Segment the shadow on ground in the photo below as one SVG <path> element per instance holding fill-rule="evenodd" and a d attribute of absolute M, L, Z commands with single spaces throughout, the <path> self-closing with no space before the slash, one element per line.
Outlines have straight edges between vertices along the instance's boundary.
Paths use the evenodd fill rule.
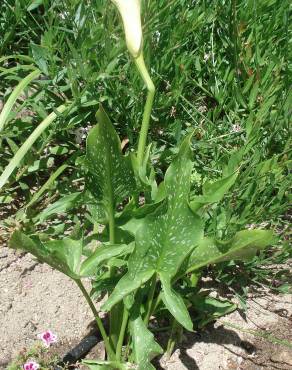
<path fill-rule="evenodd" d="M 214 343 L 223 346 L 232 344 L 245 350 L 248 354 L 252 354 L 256 349 L 253 344 L 248 341 L 242 340 L 236 332 L 230 329 L 226 329 L 223 325 L 216 328 L 211 324 L 204 329 L 199 332 L 189 333 L 184 333 L 184 338 L 183 342 L 175 348 L 180 350 L 179 358 L 181 362 L 187 369 L 192 370 L 198 370 L 200 369 L 195 359 L 188 354 L 187 350 L 192 348 L 196 343 L 202 343 L 209 344 Z M 160 362 L 161 357 L 154 360 L 153 363 L 157 370 L 164 370 L 167 368 L 162 366 Z M 163 337 L 158 337 L 159 340 L 165 349 L 167 338 Z"/>

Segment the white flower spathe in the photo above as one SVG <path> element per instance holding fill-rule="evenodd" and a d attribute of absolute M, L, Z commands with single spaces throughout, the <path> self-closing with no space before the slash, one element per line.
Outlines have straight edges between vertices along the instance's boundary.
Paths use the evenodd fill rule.
<path fill-rule="evenodd" d="M 121 15 L 124 27 L 125 34 L 127 47 L 132 56 L 136 58 L 139 56 L 142 49 L 142 44 L 143 38 L 142 34 L 141 17 L 141 0 L 111 0 L 117 7 Z"/>

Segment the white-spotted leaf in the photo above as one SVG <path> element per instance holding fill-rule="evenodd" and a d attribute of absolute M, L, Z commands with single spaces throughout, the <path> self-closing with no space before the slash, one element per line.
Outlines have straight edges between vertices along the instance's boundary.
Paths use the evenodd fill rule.
<path fill-rule="evenodd" d="M 164 213 L 155 212 L 154 214 L 147 215 L 136 233 L 136 242 L 135 249 L 129 260 L 128 267 L 128 271 L 124 277 L 120 280 L 111 296 L 103 306 L 103 310 L 108 310 L 118 302 L 125 296 L 139 287 L 138 283 L 147 281 L 156 271 L 158 276 L 163 275 L 163 279 L 168 285 L 186 258 L 199 243 L 203 236 L 203 225 L 201 219 L 191 211 L 188 205 L 188 199 L 190 188 L 190 179 L 193 163 L 192 165 L 190 146 L 190 137 L 182 143 L 179 153 L 167 171 L 165 177 L 166 205 Z M 190 323 L 187 319 L 182 321 L 181 317 L 186 317 L 185 313 L 186 309 L 182 300 L 177 310 L 183 309 L 176 318 L 179 322 L 183 321 L 185 327 L 190 328 Z"/>
<path fill-rule="evenodd" d="M 275 240 L 272 230 L 244 230 L 239 232 L 228 242 L 222 242 L 209 238 L 204 238 L 193 252 L 190 258 L 188 271 L 193 271 L 210 264 L 213 264 L 225 261 L 234 260 L 246 260 L 254 256 L 258 250 L 262 249 L 272 244 Z"/>
<path fill-rule="evenodd" d="M 103 263 L 113 257 L 121 256 L 132 252 L 133 248 L 133 244 L 118 244 L 114 245 L 111 244 L 107 245 L 102 245 L 96 248 L 95 252 L 82 263 L 80 270 L 80 276 L 91 276 L 95 274 L 98 267 Z"/>
<path fill-rule="evenodd" d="M 163 354 L 163 350 L 160 346 L 155 340 L 153 335 L 147 328 L 141 316 L 137 316 L 130 319 L 130 330 L 133 340 L 133 351 L 135 362 L 138 365 L 137 370 L 155 370 L 154 366 L 150 362 L 153 358 L 159 354 Z"/>
<path fill-rule="evenodd" d="M 75 279 L 79 277 L 78 271 L 82 252 L 82 242 L 77 240 L 69 239 L 58 240 L 46 242 L 42 242 L 38 239 L 32 239 L 19 231 L 15 231 L 12 235 L 8 245 L 14 249 L 22 249 L 34 255 L 40 262 L 44 262 L 54 268 Z"/>
<path fill-rule="evenodd" d="M 115 209 L 116 205 L 128 197 L 132 195 L 136 188 L 134 173 L 131 166 L 130 158 L 123 155 L 122 153 L 120 140 L 113 126 L 101 105 L 97 115 L 98 124 L 90 130 L 87 140 L 87 150 L 86 161 L 89 172 L 88 177 L 89 188 L 96 198 L 96 203 L 103 205 L 107 214 Z"/>

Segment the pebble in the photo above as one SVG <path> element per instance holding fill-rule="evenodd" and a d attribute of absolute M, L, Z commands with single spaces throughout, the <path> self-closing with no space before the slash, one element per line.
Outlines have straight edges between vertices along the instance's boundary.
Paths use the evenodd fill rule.
<path fill-rule="evenodd" d="M 284 363 L 289 365 L 292 366 L 292 350 L 285 349 L 285 350 L 275 352 L 270 358 L 272 362 L 279 363 Z"/>

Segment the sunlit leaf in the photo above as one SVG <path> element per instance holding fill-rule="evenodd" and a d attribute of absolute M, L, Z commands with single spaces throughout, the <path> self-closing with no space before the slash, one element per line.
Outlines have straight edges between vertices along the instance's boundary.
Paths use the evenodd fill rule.
<path fill-rule="evenodd" d="M 87 155 L 86 155 L 88 170 L 88 187 L 96 199 L 96 203 L 102 204 L 108 214 L 114 212 L 116 206 L 126 198 L 132 195 L 136 188 L 134 173 L 131 166 L 130 158 L 122 154 L 120 140 L 115 130 L 101 105 L 97 115 L 98 123 L 89 133 L 87 141 Z"/>
<path fill-rule="evenodd" d="M 82 364 L 84 364 L 91 370 L 125 370 L 129 369 L 128 367 L 120 362 L 115 361 L 111 361 L 93 360 L 84 360 L 83 359 Z"/>
<path fill-rule="evenodd" d="M 155 340 L 153 335 L 147 328 L 140 315 L 135 317 L 130 318 L 130 329 L 133 340 L 133 351 L 135 362 L 138 365 L 137 370 L 155 370 L 154 366 L 150 362 L 153 358 L 159 354 L 163 354 L 163 350 L 160 346 Z"/>
<path fill-rule="evenodd" d="M 51 204 L 40 213 L 38 217 L 39 217 L 40 221 L 42 222 L 51 216 L 57 214 L 64 213 L 69 210 L 75 207 L 80 205 L 80 202 L 82 197 L 82 193 L 80 192 L 76 192 L 65 196 L 61 198 L 57 201 L 52 204 Z"/>
<path fill-rule="evenodd" d="M 14 249 L 22 249 L 34 255 L 40 262 L 44 262 L 74 279 L 78 278 L 78 271 L 81 258 L 82 248 L 82 242 L 77 240 L 70 239 L 56 240 L 43 243 L 38 239 L 34 239 L 30 238 L 21 232 L 16 230 L 12 235 L 8 245 Z"/>
<path fill-rule="evenodd" d="M 178 298 L 178 293 L 171 294 L 169 287 L 171 279 L 176 273 L 185 259 L 199 243 L 203 236 L 203 226 L 200 218 L 191 211 L 188 205 L 188 199 L 190 187 L 190 179 L 193 163 L 192 165 L 189 137 L 183 143 L 177 156 L 167 171 L 165 178 L 166 205 L 164 214 L 157 212 L 146 216 L 136 234 L 136 246 L 134 251 L 129 260 L 129 269 L 127 273 L 117 284 L 116 288 L 102 308 L 107 311 L 125 296 L 145 282 L 156 272 L 163 277 L 162 284 L 165 290 L 168 294 L 169 300 L 174 299 L 179 300 L 180 304 L 177 312 L 183 310 L 176 318 L 179 322 L 183 321 L 182 323 L 186 328 L 190 328 L 190 322 L 181 319 L 185 314 L 184 302 Z"/>
<path fill-rule="evenodd" d="M 185 327 L 186 329 L 191 331 L 193 328 L 192 320 L 182 298 L 171 286 L 169 279 L 163 277 L 163 274 L 159 274 L 163 285 L 163 289 L 161 297 L 166 307 L 181 325 Z"/>
<path fill-rule="evenodd" d="M 232 260 L 245 260 L 250 258 L 255 255 L 258 250 L 262 249 L 276 241 L 271 230 L 244 230 L 239 232 L 228 242 L 222 242 L 209 238 L 205 238 L 200 242 L 198 247 L 194 250 L 190 258 L 188 271 L 193 271 L 207 265 Z"/>
<path fill-rule="evenodd" d="M 108 245 L 102 245 L 96 248 L 95 252 L 88 258 L 82 263 L 80 270 L 80 275 L 85 276 L 90 276 L 95 273 L 98 266 L 103 263 L 109 259 L 113 257 L 120 256 L 129 253 L 133 250 L 133 245 L 128 245 L 124 244 L 120 245 L 114 245 L 110 244 Z"/>

